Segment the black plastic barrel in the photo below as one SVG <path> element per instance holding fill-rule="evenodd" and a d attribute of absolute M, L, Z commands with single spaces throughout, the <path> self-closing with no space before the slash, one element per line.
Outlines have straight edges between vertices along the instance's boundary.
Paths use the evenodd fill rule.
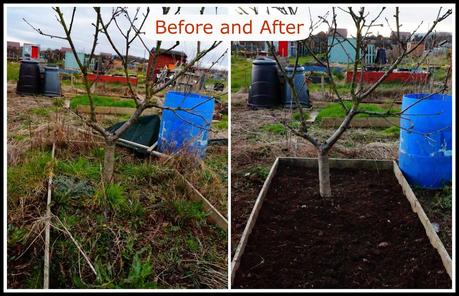
<path fill-rule="evenodd" d="M 45 96 L 52 97 L 57 97 L 61 96 L 61 90 L 59 72 L 59 68 L 57 67 L 47 66 L 45 68 L 43 84 L 43 93 Z"/>
<path fill-rule="evenodd" d="M 27 60 L 23 60 L 20 65 L 19 78 L 17 85 L 16 92 L 21 95 L 32 95 L 40 93 L 40 72 L 39 65 L 37 61 Z"/>
<path fill-rule="evenodd" d="M 261 57 L 252 62 L 252 82 L 249 93 L 248 105 L 254 107 L 263 107 L 268 108 L 277 106 L 281 104 L 281 93 L 280 82 L 275 60 Z"/>

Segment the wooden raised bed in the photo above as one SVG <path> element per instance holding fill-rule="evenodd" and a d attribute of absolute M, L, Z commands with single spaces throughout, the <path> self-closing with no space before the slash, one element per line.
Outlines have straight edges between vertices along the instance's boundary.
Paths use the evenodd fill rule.
<path fill-rule="evenodd" d="M 430 243 L 437 251 L 441 259 L 442 263 L 433 259 L 438 266 L 443 266 L 451 280 L 452 276 L 452 263 L 451 259 L 429 220 L 416 197 L 395 161 L 369 160 L 330 159 L 330 166 L 333 175 L 333 170 L 347 169 L 370 170 L 382 170 L 393 171 L 397 181 L 400 185 L 404 195 L 410 203 L 412 211 L 416 213 L 424 229 Z M 231 265 L 231 285 L 234 289 L 235 280 L 243 258 L 244 252 L 249 242 L 249 238 L 254 229 L 264 201 L 270 189 L 273 180 L 280 170 L 289 169 L 293 168 L 306 169 L 317 168 L 317 159 L 307 158 L 298 158 L 282 157 L 276 159 L 264 184 L 259 194 L 245 228 L 240 241 L 236 249 Z M 304 195 L 304 206 L 307 207 L 308 201 L 308 197 Z M 276 276 L 287 271 L 281 269 L 276 271 Z M 256 266 L 250 271 L 253 275 L 257 273 Z M 299 227 L 309 228 L 306 219 L 306 223 Z M 428 244 L 427 239 L 420 237 L 421 240 Z M 292 246 L 285 245 L 285 252 Z M 305 266 L 304 275 L 310 266 Z M 284 256 L 278 256 L 279 260 L 284 259 Z M 443 280 L 447 278 L 449 277 L 443 274 Z M 431 256 L 435 257 L 435 250 Z M 407 206 L 402 203 L 400 207 Z M 372 182 L 380 182 L 377 179 Z M 263 264 L 264 260 L 258 264 Z M 310 251 L 306 249 L 305 252 Z M 282 188 L 278 190 L 282 191 Z"/>

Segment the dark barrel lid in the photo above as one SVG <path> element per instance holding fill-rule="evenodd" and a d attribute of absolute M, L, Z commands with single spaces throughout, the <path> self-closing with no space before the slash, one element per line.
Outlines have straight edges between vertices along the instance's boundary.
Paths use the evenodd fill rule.
<path fill-rule="evenodd" d="M 22 60 L 21 63 L 34 64 L 38 64 L 38 61 L 32 60 Z"/>
<path fill-rule="evenodd" d="M 273 60 L 268 58 L 267 58 L 262 57 L 258 58 L 254 60 L 253 60 L 252 64 L 257 65 L 274 65 L 277 63 Z"/>

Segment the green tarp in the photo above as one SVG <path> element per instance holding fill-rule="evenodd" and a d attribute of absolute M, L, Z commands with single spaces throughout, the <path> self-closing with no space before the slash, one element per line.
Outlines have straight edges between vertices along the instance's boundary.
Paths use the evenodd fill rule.
<path fill-rule="evenodd" d="M 160 117 L 157 115 L 140 116 L 138 121 L 130 126 L 121 136 L 120 138 L 129 141 L 137 143 L 148 147 L 153 145 L 158 139 L 159 132 L 160 126 Z M 138 152 L 143 153 L 147 153 L 146 150 L 129 144 L 127 143 L 119 142 L 120 145 L 133 149 Z M 114 125 L 106 129 L 112 133 L 115 131 L 125 123 L 125 121 L 114 124 Z"/>

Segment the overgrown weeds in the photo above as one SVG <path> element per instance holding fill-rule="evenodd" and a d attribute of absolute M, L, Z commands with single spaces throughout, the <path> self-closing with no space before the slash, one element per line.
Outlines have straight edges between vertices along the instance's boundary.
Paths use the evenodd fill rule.
<path fill-rule="evenodd" d="M 216 168 L 226 165 L 227 159 L 223 157 L 211 157 L 209 163 L 178 156 L 168 161 L 147 158 L 138 159 L 122 148 L 117 149 L 115 179 L 112 184 L 103 184 L 100 180 L 100 166 L 103 160 L 103 150 L 95 145 L 87 146 L 81 151 L 70 145 L 64 145 L 64 139 L 58 150 L 54 177 L 52 211 L 66 227 L 90 259 L 97 271 L 96 277 L 74 243 L 63 233 L 55 229 L 51 231 L 52 251 L 50 271 L 52 276 L 51 287 L 56 288 L 225 288 L 227 256 L 226 233 L 207 221 L 207 216 L 200 202 L 191 201 L 190 195 L 195 194 L 178 175 L 177 170 L 217 206 L 226 210 L 226 189 Z M 43 280 L 43 248 L 40 229 L 35 222 L 43 216 L 46 205 L 47 168 L 51 159 L 49 151 L 44 146 L 27 152 L 21 162 L 8 168 L 8 286 L 19 288 L 41 288 Z"/>

